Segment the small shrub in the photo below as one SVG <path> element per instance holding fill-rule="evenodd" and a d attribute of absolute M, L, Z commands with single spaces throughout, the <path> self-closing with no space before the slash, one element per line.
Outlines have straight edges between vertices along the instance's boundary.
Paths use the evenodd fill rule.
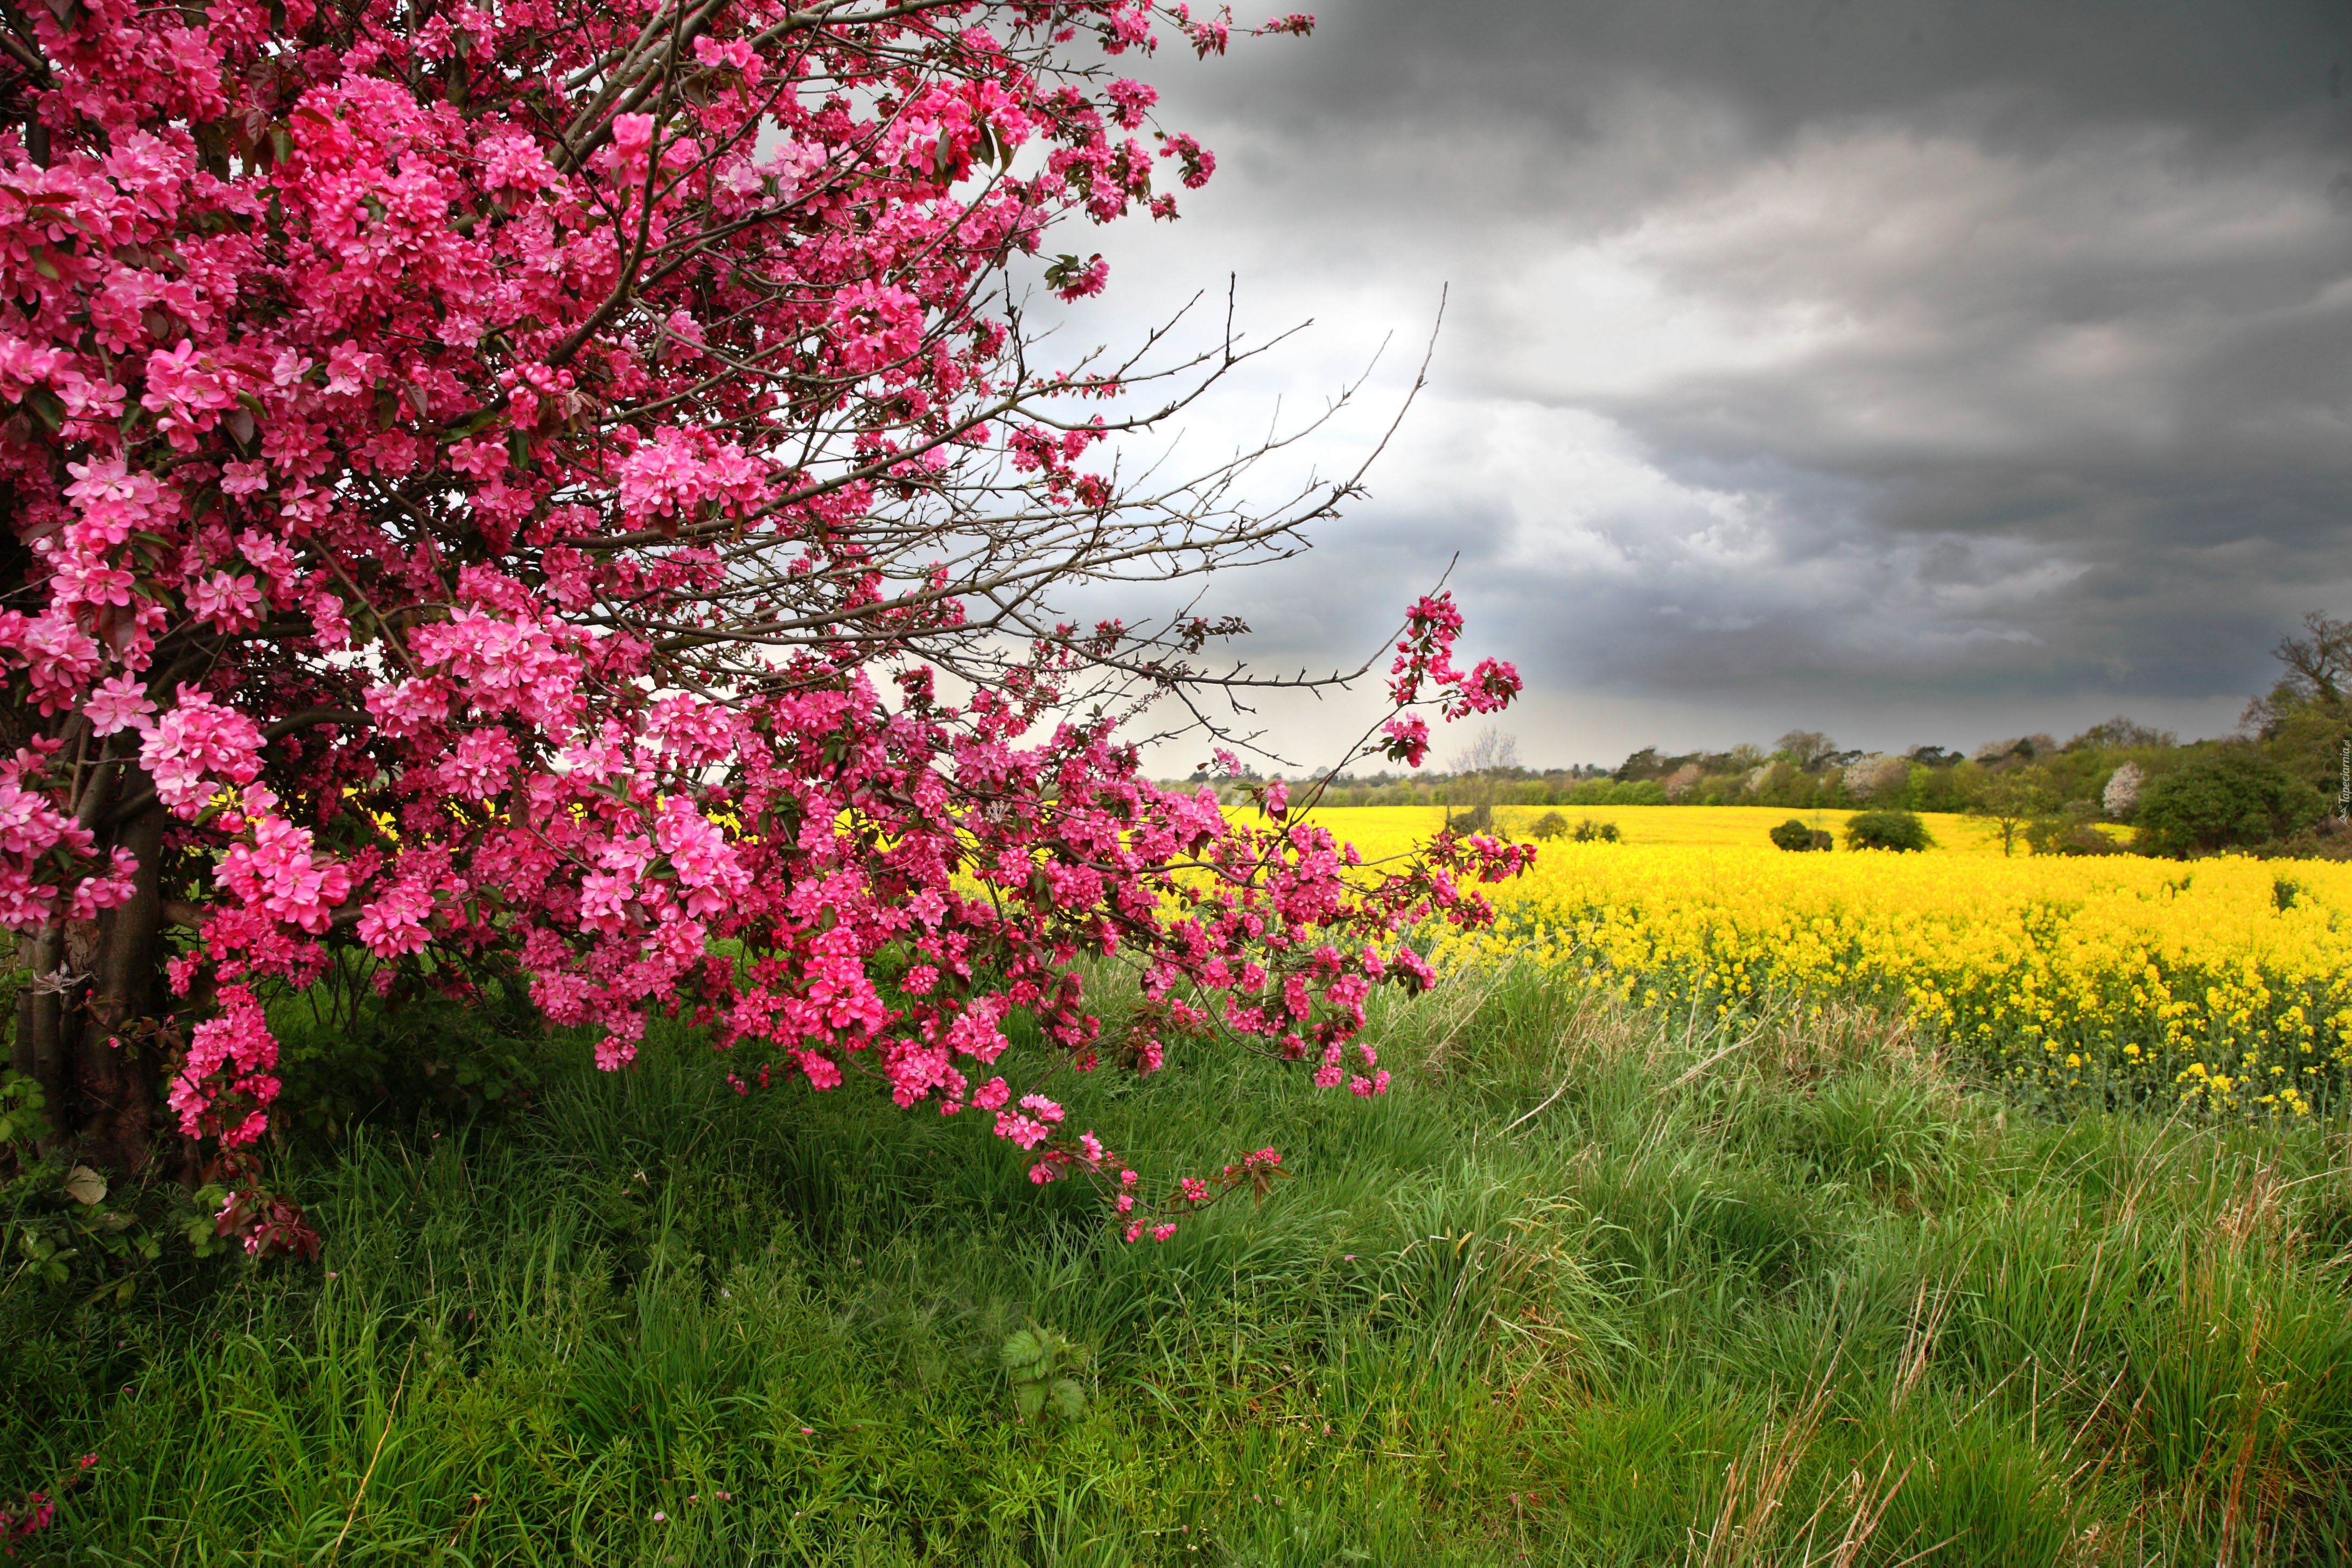
<path fill-rule="evenodd" d="M 1494 826 L 1493 809 L 1490 804 L 1481 803 L 1457 812 L 1452 805 L 1447 806 L 1446 829 L 1457 833 L 1487 834 L 1492 832 Z"/>
<path fill-rule="evenodd" d="M 1087 1396 L 1076 1375 L 1083 1370 L 1087 1355 L 1078 1345 L 1054 1329 L 1039 1326 L 1017 1331 L 1007 1339 L 1001 1351 L 1001 1363 L 1013 1387 L 1016 1410 L 1023 1419 L 1035 1418 L 1048 1410 L 1066 1420 L 1076 1420 L 1086 1409 Z"/>
<path fill-rule="evenodd" d="M 364 996 L 338 1016 L 314 1017 L 302 1003 L 289 1005 L 278 1021 L 281 1089 L 274 1122 L 282 1131 L 331 1142 L 356 1122 L 378 1117 L 404 1124 L 425 1111 L 457 1122 L 529 1104 L 541 1084 L 548 1047 L 545 1029 L 522 1004 L 520 985 L 511 994 L 492 989 L 468 1002 L 429 994 L 395 995 L 387 1003 Z"/>
<path fill-rule="evenodd" d="M 1828 851 L 1833 847 L 1832 834 L 1810 826 L 1800 819 L 1792 818 L 1770 830 L 1769 837 L 1774 845 L 1785 851 L 1795 852 Z"/>
<path fill-rule="evenodd" d="M 1622 838 L 1620 829 L 1614 822 L 1598 822 L 1587 816 L 1576 825 L 1571 837 L 1575 842 L 1619 842 Z"/>
<path fill-rule="evenodd" d="M 2031 852 L 2038 856 L 2092 856 L 2122 853 L 2124 847 L 2095 826 L 2096 809 L 2086 800 L 2072 802 L 2057 816 L 2037 819 L 2027 826 L 2024 837 Z"/>
<path fill-rule="evenodd" d="M 1547 812 L 1536 820 L 1529 830 L 1532 837 L 1541 842 L 1566 836 L 1570 832 L 1569 825 L 1561 813 L 1555 810 Z"/>
<path fill-rule="evenodd" d="M 1876 810 L 1858 813 L 1849 819 L 1844 831 L 1848 847 L 1857 849 L 1883 849 L 1906 852 L 1926 850 L 1935 844 L 1919 816 L 1905 810 Z"/>
<path fill-rule="evenodd" d="M 2257 858 L 2320 859 L 2352 862 L 2352 823 L 2332 814 L 2321 817 L 2311 828 L 2288 837 L 2278 839 L 2254 848 L 2249 852 Z"/>
<path fill-rule="evenodd" d="M 37 1079 L 0 1068 L 0 1302 L 20 1284 L 38 1289 L 47 1299 L 38 1310 L 22 1297 L 14 1303 L 14 1329 L 32 1318 L 57 1321 L 72 1313 L 128 1307 L 142 1291 L 186 1275 L 180 1258 L 165 1259 L 161 1238 L 184 1229 L 198 1258 L 227 1250 L 216 1233 L 215 1217 L 227 1194 L 212 1185 L 189 1193 L 170 1179 L 141 1183 L 120 1175 L 113 1180 L 64 1151 L 43 1154 L 39 1146 L 52 1136 L 43 1092 Z"/>

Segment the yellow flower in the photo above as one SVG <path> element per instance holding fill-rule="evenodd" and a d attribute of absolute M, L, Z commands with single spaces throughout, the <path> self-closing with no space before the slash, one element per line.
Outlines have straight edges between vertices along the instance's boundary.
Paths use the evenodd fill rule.
<path fill-rule="evenodd" d="M 2200 863 L 2189 879 L 2169 863 L 2126 857 L 2004 858 L 1964 819 L 1930 818 L 1941 848 L 1920 855 L 1784 854 L 1764 838 L 1787 812 L 1748 807 L 1622 807 L 1591 813 L 1619 825 L 1622 843 L 1546 843 L 1528 876 L 1489 890 L 1507 934 L 1449 935 L 1436 944 L 1441 965 L 1517 955 L 1659 1008 L 1704 1004 L 1710 1015 L 1790 998 L 1866 997 L 1895 1004 L 1989 1059 L 2064 1086 L 2088 1059 L 2154 1086 L 2175 1079 L 2220 1106 L 2241 1081 L 2300 1063 L 2313 1081 L 2341 1089 L 2352 1076 L 2352 964 L 2339 933 L 2352 927 L 2352 866 L 2321 863 L 2297 868 L 2305 892 L 2291 912 L 2276 910 L 2274 871 L 2261 863 L 2227 858 Z M 1438 809 L 1378 808 L 1318 812 L 1318 819 L 1374 857 L 1407 849 L 1441 824 Z M 1504 808 L 1499 826 L 1522 839 L 1540 808 Z M 2208 1069 L 2208 1062 L 2234 1064 L 2228 1077 Z"/>

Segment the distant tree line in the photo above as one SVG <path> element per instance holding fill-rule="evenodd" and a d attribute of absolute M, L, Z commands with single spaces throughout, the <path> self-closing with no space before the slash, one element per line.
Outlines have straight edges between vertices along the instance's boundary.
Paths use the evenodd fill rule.
<path fill-rule="evenodd" d="M 2176 856 L 2228 851 L 2351 858 L 2352 622 L 2313 613 L 2273 650 L 2282 670 L 2272 689 L 2252 701 L 2234 737 L 2183 742 L 2173 733 L 2117 716 L 2062 742 L 2044 732 L 2009 737 L 1962 752 L 1930 744 L 1896 753 L 1843 749 L 1822 731 L 1790 731 L 1769 750 L 1750 744 L 1673 754 L 1645 746 L 1614 768 L 1531 769 L 1519 763 L 1511 737 L 1483 731 L 1440 773 L 1339 775 L 1321 799 L 1329 806 L 1443 805 L 1456 823 L 1487 829 L 1496 806 L 1585 807 L 1639 805 L 1748 805 L 1812 810 L 1967 813 L 1984 818 L 2009 851 L 2098 855 L 2126 847 L 2101 825 L 2129 824 L 2131 849 Z"/>

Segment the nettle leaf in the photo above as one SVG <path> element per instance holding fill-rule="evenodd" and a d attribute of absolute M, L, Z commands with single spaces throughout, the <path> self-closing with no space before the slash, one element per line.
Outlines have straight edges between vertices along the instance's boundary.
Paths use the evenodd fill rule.
<path fill-rule="evenodd" d="M 1022 1329 L 1007 1338 L 1001 1351 L 1002 1363 L 1007 1371 L 1018 1377 L 1024 1369 L 1034 1369 L 1047 1355 L 1047 1347 L 1035 1332 Z M 1032 1370 L 1027 1374 L 1033 1377 L 1040 1375 L 1039 1372 Z"/>
<path fill-rule="evenodd" d="M 1064 1418 L 1075 1420 L 1083 1413 L 1087 1402 L 1084 1391 L 1076 1382 L 1068 1378 L 1060 1378 L 1050 1384 L 1050 1394 L 1055 1409 Z"/>
<path fill-rule="evenodd" d="M 1042 1410 L 1045 1396 L 1045 1389 L 1041 1384 L 1028 1383 L 1015 1388 L 1015 1402 L 1017 1412 L 1025 1418 L 1036 1416 Z"/>

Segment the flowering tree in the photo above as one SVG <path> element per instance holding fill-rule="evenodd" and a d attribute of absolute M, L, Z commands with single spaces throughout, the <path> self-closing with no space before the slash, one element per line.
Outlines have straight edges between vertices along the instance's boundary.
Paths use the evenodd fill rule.
<path fill-rule="evenodd" d="M 1009 1009 L 1026 1008 L 1082 1068 L 1110 1051 L 1148 1071 L 1183 1032 L 1229 1029 L 1370 1094 L 1387 1078 L 1354 1039 L 1372 983 L 1426 974 L 1397 933 L 1432 913 L 1483 918 L 1469 882 L 1514 871 L 1523 851 L 1454 837 L 1377 874 L 1270 795 L 1265 827 L 1231 827 L 1210 798 L 1155 789 L 1114 726 L 1140 705 L 1220 679 L 1193 661 L 1231 622 L 1073 625 L 1053 601 L 1070 584 L 1181 577 L 1286 552 L 1355 487 L 1341 479 L 1262 512 L 1234 502 L 1244 458 L 1179 484 L 1121 479 L 1117 437 L 1167 418 L 1246 354 L 1230 340 L 1201 357 L 1036 365 L 1012 277 L 1025 256 L 1066 300 L 1103 288 L 1102 260 L 1042 250 L 1056 223 L 1168 216 L 1214 162 L 1189 135 L 1151 130 L 1154 89 L 1115 71 L 1169 36 L 1205 55 L 1226 47 L 1229 23 L 1139 1 L 541 0 L 431 8 L 379 0 L 217 0 L 200 10 L 52 0 L 7 10 L 0 155 L 0 543 L 10 552 L 0 656 L 11 689 L 0 784 L 0 921 L 21 937 L 16 1055 L 83 1157 L 139 1169 L 178 1137 L 205 1140 L 244 1189 L 223 1219 L 257 1251 L 303 1237 L 299 1212 L 250 1184 L 277 1081 L 264 1002 L 362 949 L 378 991 L 522 986 L 551 1023 L 593 1028 L 600 1066 L 626 1064 L 653 1010 L 689 1016 L 746 1058 L 740 1083 L 877 1075 L 901 1105 L 990 1112 L 1040 1179 L 1095 1175 L 1138 1233 L 1161 1214 L 1095 1138 L 993 1072 Z M 1441 595 L 1412 607 L 1390 674 L 1393 715 L 1369 743 L 1418 764 L 1432 702 L 1449 716 L 1498 710 L 1518 689 L 1507 664 L 1453 665 L 1459 618 Z M 1129 1037 L 1105 1040 L 1073 964 L 1082 952 L 1128 954 L 1147 999 Z"/>

